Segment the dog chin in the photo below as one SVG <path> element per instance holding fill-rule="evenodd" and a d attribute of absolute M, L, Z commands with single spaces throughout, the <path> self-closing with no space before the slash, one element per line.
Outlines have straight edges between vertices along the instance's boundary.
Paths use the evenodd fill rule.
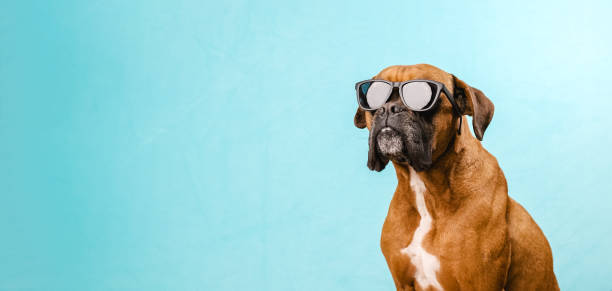
<path fill-rule="evenodd" d="M 386 127 L 381 130 L 377 136 L 376 140 L 378 149 L 380 153 L 390 159 L 400 161 L 406 161 L 404 153 L 404 142 L 402 136 L 398 132 L 393 129 L 389 127 Z"/>
<path fill-rule="evenodd" d="M 428 169 L 431 165 L 431 161 L 426 161 L 421 158 L 413 157 L 414 159 L 409 158 L 410 154 L 408 152 L 407 145 L 402 135 L 397 131 L 389 127 L 382 128 L 376 138 L 376 143 L 379 154 L 397 163 L 409 165 L 419 172 Z"/>

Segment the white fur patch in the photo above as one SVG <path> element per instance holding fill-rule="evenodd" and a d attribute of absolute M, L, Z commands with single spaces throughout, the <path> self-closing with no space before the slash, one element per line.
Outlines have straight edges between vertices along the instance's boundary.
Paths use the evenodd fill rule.
<path fill-rule="evenodd" d="M 410 185 L 415 194 L 415 198 L 418 212 L 420 216 L 420 221 L 419 225 L 415 231 L 411 242 L 407 247 L 401 250 L 401 253 L 409 256 L 412 264 L 416 267 L 415 278 L 418 284 L 424 289 L 431 287 L 438 290 L 443 290 L 437 279 L 436 274 L 440 267 L 440 263 L 438 258 L 424 250 L 422 243 L 425 236 L 431 229 L 432 225 L 432 218 L 426 207 L 424 196 L 426 188 L 423 182 L 414 169 L 410 166 Z"/>

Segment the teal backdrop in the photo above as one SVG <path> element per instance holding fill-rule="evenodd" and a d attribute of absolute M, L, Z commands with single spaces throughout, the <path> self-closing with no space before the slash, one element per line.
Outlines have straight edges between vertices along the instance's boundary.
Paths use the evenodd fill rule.
<path fill-rule="evenodd" d="M 387 65 L 429 63 L 452 73 L 485 92 L 497 107 L 483 144 L 497 158 L 508 180 L 510 195 L 524 205 L 546 233 L 554 253 L 556 275 L 563 290 L 612 290 L 612 173 L 611 169 L 612 81 L 612 4 L 608 1 L 356 1 L 3 1 L 0 7 L 0 290 L 393 290 L 394 285 L 379 247 L 380 230 L 397 181 L 392 166 L 377 174 L 366 169 L 368 131 L 353 127 L 355 108 L 354 83 L 372 76 Z"/>

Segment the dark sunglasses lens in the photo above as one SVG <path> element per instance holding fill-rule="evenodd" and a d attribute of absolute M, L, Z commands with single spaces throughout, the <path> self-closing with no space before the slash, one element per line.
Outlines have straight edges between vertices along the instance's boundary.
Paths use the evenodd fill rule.
<path fill-rule="evenodd" d="M 360 105 L 364 108 L 370 110 L 379 108 L 384 105 L 391 93 L 393 88 L 390 84 L 383 82 L 372 81 L 363 83 L 357 88 L 358 92 Z"/>
<path fill-rule="evenodd" d="M 411 82 L 401 86 L 403 102 L 411 109 L 414 110 L 422 110 L 430 107 L 434 97 L 435 92 L 433 86 L 427 82 Z"/>

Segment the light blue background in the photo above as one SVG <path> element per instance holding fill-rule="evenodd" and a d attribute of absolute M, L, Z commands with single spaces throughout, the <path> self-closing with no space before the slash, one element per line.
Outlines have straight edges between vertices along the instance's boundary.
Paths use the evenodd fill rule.
<path fill-rule="evenodd" d="M 380 231 L 396 182 L 392 167 L 379 174 L 366 169 L 367 131 L 352 126 L 355 107 L 354 82 L 371 77 L 386 65 L 431 62 L 484 91 L 496 105 L 495 115 L 483 145 L 496 156 L 508 179 L 510 194 L 530 211 L 552 244 L 557 277 L 563 290 L 612 290 L 612 198 L 611 147 L 612 3 L 604 1 L 471 1 L 330 2 L 314 1 L 2 1 L 0 12 L 0 290 L 393 290 L 393 283 L 379 248 Z"/>

